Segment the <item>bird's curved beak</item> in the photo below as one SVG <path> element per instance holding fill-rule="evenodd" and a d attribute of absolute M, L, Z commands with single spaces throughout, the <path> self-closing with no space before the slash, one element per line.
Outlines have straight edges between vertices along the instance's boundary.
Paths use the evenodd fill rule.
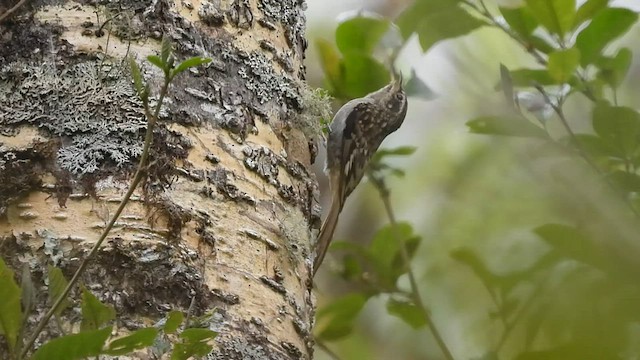
<path fill-rule="evenodd" d="M 402 85 L 403 79 L 402 74 L 401 72 L 397 72 L 394 70 L 396 69 L 392 70 L 392 89 L 394 92 L 402 89 Z"/>

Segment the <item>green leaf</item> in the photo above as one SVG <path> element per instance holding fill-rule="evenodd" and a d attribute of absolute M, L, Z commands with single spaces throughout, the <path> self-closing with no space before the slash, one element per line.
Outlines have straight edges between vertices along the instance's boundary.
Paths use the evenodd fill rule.
<path fill-rule="evenodd" d="M 414 32 L 418 34 L 423 51 L 427 51 L 432 46 L 440 41 L 465 35 L 482 26 L 485 25 L 482 21 L 472 16 L 466 11 L 459 7 L 460 0 L 419 0 L 407 8 L 400 16 L 397 23 L 400 28 L 404 38 L 408 39 Z"/>
<path fill-rule="evenodd" d="M 317 338 L 327 341 L 336 340 L 344 337 L 351 333 L 355 320 L 369 298 L 361 293 L 353 293 L 344 296 L 333 301 L 333 302 L 317 311 L 317 318 L 319 322 L 319 331 Z"/>
<path fill-rule="evenodd" d="M 48 291 L 49 301 L 52 306 L 58 298 L 62 295 L 68 284 L 68 283 L 60 269 L 50 265 L 48 267 L 48 276 L 49 286 Z M 72 304 L 66 297 L 56 310 L 54 314 L 58 316 L 67 308 Z"/>
<path fill-rule="evenodd" d="M 142 328 L 126 336 L 116 339 L 109 344 L 106 351 L 104 351 L 105 354 L 114 356 L 127 354 L 137 349 L 141 349 L 153 345 L 155 339 L 158 333 L 158 329 L 154 328 Z"/>
<path fill-rule="evenodd" d="M 599 69 L 597 77 L 601 79 L 611 87 L 616 89 L 622 83 L 630 68 L 632 61 L 632 53 L 630 49 L 622 47 L 614 57 L 607 57 L 603 56 L 598 60 L 596 65 Z"/>
<path fill-rule="evenodd" d="M 591 19 L 595 15 L 600 11 L 606 8 L 610 0 L 588 0 L 578 8 L 575 19 L 574 23 L 573 28 L 576 28 L 584 22 Z"/>
<path fill-rule="evenodd" d="M 418 307 L 414 304 L 406 301 L 390 298 L 387 302 L 386 306 L 388 314 L 395 316 L 399 318 L 414 329 L 418 329 L 426 325 L 426 320 L 424 312 Z"/>
<path fill-rule="evenodd" d="M 216 332 L 208 329 L 202 328 L 189 328 L 180 333 L 180 337 L 187 340 L 191 342 L 197 342 L 208 341 L 213 339 L 217 336 Z"/>
<path fill-rule="evenodd" d="M 171 334 L 177 331 L 177 330 L 183 321 L 184 319 L 184 315 L 182 312 L 178 311 L 171 311 L 168 315 L 165 324 L 163 328 L 164 332 L 168 334 Z"/>
<path fill-rule="evenodd" d="M 531 35 L 526 41 L 528 42 L 528 46 L 533 48 L 545 54 L 548 54 L 556 50 L 556 49 L 553 45 L 549 43 L 549 40 L 536 35 Z"/>
<path fill-rule="evenodd" d="M 182 72 L 192 67 L 194 67 L 211 62 L 211 58 L 197 57 L 193 57 L 188 59 L 187 59 L 182 62 L 175 67 L 172 71 L 171 76 L 173 77 Z"/>
<path fill-rule="evenodd" d="M 574 22 L 576 11 L 576 0 L 525 0 L 528 7 L 536 18 L 547 30 L 562 37 L 571 29 Z"/>
<path fill-rule="evenodd" d="M 543 129 L 535 125 L 525 118 L 519 115 L 515 114 L 512 116 L 484 116 L 469 120 L 466 124 L 469 128 L 470 132 L 478 134 L 501 135 L 509 136 L 528 137 L 547 138 L 547 134 Z"/>
<path fill-rule="evenodd" d="M 359 52 L 367 55 L 371 54 L 382 37 L 389 28 L 390 22 L 383 18 L 378 18 L 359 16 L 347 20 L 339 24 L 335 32 L 336 40 L 336 44 L 338 48 L 344 55 L 352 52 Z"/>
<path fill-rule="evenodd" d="M 593 265 L 597 267 L 601 267 L 602 263 L 601 257 L 596 249 L 594 249 L 592 241 L 581 231 L 574 227 L 562 224 L 556 224 L 550 223 L 538 227 L 534 229 L 534 233 L 541 237 L 544 241 L 560 254 L 568 258 L 576 260 L 586 264 Z"/>
<path fill-rule="evenodd" d="M 626 107 L 611 106 L 603 102 L 598 102 L 594 108 L 592 118 L 592 125 L 596 133 L 603 138 L 606 143 L 620 150 L 628 156 L 632 155 L 638 146 L 638 141 L 640 133 L 640 114 L 634 109 Z"/>
<path fill-rule="evenodd" d="M 171 358 L 173 360 L 185 360 L 195 356 L 196 357 L 200 357 L 205 356 L 210 353 L 213 347 L 209 342 L 216 337 L 217 333 L 211 330 L 202 328 L 190 328 L 184 330 L 180 335 L 180 337 L 183 341 L 174 345 L 174 349 Z"/>
<path fill-rule="evenodd" d="M 513 84 L 516 87 L 532 87 L 537 84 L 542 85 L 555 85 L 556 83 L 555 79 L 552 78 L 548 70 L 528 69 L 517 69 L 513 70 L 510 70 L 510 72 Z"/>
<path fill-rule="evenodd" d="M 388 225 L 380 229 L 375 235 L 369 247 L 368 252 L 375 261 L 379 271 L 385 272 L 389 270 L 395 259 L 399 250 L 398 245 L 398 240 L 395 236 L 400 236 L 403 241 L 412 237 L 413 231 L 411 224 L 404 222 L 396 224 L 396 226 Z"/>
<path fill-rule="evenodd" d="M 549 56 L 548 69 L 550 76 L 558 83 L 565 83 L 570 80 L 578 66 L 580 61 L 580 50 L 573 48 L 571 49 L 563 50 L 551 53 Z"/>
<path fill-rule="evenodd" d="M 533 15 L 530 9 L 524 6 L 515 8 L 503 7 L 498 7 L 505 20 L 513 30 L 526 39 L 532 34 L 534 30 L 538 27 L 539 23 Z"/>
<path fill-rule="evenodd" d="M 363 270 L 356 256 L 350 254 L 346 254 L 342 259 L 343 265 L 341 275 L 342 278 L 351 281 L 355 281 L 361 277 Z"/>
<path fill-rule="evenodd" d="M 593 78 L 586 81 L 578 82 L 571 82 L 572 88 L 572 92 L 578 91 L 590 93 L 594 99 L 604 99 L 604 92 L 606 84 L 602 78 L 596 76 Z"/>
<path fill-rule="evenodd" d="M 82 315 L 81 331 L 98 329 L 115 318 L 115 311 L 112 306 L 105 305 L 98 300 L 92 293 L 85 288 L 82 288 L 82 301 L 81 305 Z"/>
<path fill-rule="evenodd" d="M 581 51 L 581 63 L 584 67 L 597 61 L 605 47 L 612 41 L 626 33 L 630 28 L 638 19 L 638 14 L 631 10 L 622 8 L 608 8 L 599 12 L 593 19 L 590 24 L 579 33 L 576 39 L 576 47 Z"/>
<path fill-rule="evenodd" d="M 111 333 L 112 327 L 107 327 L 102 329 L 89 331 L 85 331 L 75 334 L 63 336 L 49 341 L 40 347 L 35 353 L 32 358 L 34 360 L 65 360 L 84 359 L 88 357 L 97 356 L 103 353 L 102 350 Z"/>
<path fill-rule="evenodd" d="M 14 276 L 14 272 L 6 266 L 2 258 L 0 258 L 0 335 L 4 335 L 11 352 L 16 346 L 18 335 L 22 326 L 22 322 L 23 316 L 21 308 L 21 299 L 22 291 L 15 281 Z"/>
<path fill-rule="evenodd" d="M 384 148 L 377 151 L 374 155 L 371 160 L 372 163 L 378 163 L 386 157 L 391 156 L 407 156 L 411 155 L 415 152 L 417 148 L 413 146 L 400 146 L 392 149 Z"/>
<path fill-rule="evenodd" d="M 572 145 L 577 149 L 582 149 L 587 152 L 590 156 L 597 157 L 609 156 L 618 157 L 624 157 L 624 153 L 615 147 L 605 141 L 602 137 L 591 134 L 576 134 L 572 137 L 567 137 L 564 142 Z"/>
<path fill-rule="evenodd" d="M 155 55 L 149 55 L 148 57 L 147 55 L 147 60 L 154 65 L 162 70 L 163 72 L 166 71 L 165 66 L 165 65 L 159 56 Z"/>
<path fill-rule="evenodd" d="M 541 85 L 545 86 L 550 85 L 561 85 L 558 81 L 552 77 L 548 69 L 528 69 L 525 68 L 521 69 L 509 70 L 512 86 L 516 88 L 533 87 L 537 85 Z M 566 82 L 574 86 L 581 83 L 577 81 L 577 77 L 572 75 L 573 76 Z M 502 87 L 502 84 L 498 83 L 495 88 L 498 92 Z"/>
<path fill-rule="evenodd" d="M 335 89 L 340 82 L 342 77 L 341 58 L 334 46 L 328 41 L 324 39 L 316 39 L 316 45 L 319 53 L 321 66 L 327 79 L 331 86 Z"/>
<path fill-rule="evenodd" d="M 372 270 L 381 287 L 391 289 L 395 288 L 398 277 L 399 277 L 407 271 L 401 255 L 399 243 L 403 243 L 410 257 L 411 257 L 421 239 L 420 237 L 414 234 L 411 224 L 403 222 L 395 224 L 397 226 L 388 225 L 379 230 L 372 239 L 371 244 L 367 250 L 367 260 L 372 266 Z"/>
<path fill-rule="evenodd" d="M 131 73 L 134 83 L 134 88 L 141 100 L 146 101 L 148 97 L 148 92 L 145 86 L 143 78 L 139 67 L 133 56 L 130 55 L 128 58 L 129 65 Z"/>
<path fill-rule="evenodd" d="M 484 284 L 487 289 L 492 289 L 498 282 L 498 276 L 492 273 L 486 265 L 483 260 L 478 257 L 474 251 L 468 248 L 460 248 L 451 252 L 450 256 L 455 260 L 469 267 L 478 278 Z"/>
<path fill-rule="evenodd" d="M 607 176 L 616 187 L 626 192 L 640 192 L 640 176 L 634 173 L 630 173 L 622 171 L 615 171 Z"/>
<path fill-rule="evenodd" d="M 344 57 L 341 63 L 343 71 L 343 77 L 338 85 L 339 93 L 345 94 L 349 98 L 357 98 L 362 97 L 369 93 L 379 89 L 388 84 L 390 80 L 390 76 L 386 67 L 381 63 L 370 56 L 356 53 L 351 53 Z"/>
<path fill-rule="evenodd" d="M 172 52 L 172 46 L 171 42 L 168 37 L 169 36 L 163 35 L 161 42 L 161 53 L 160 55 L 161 63 L 166 66 L 162 66 L 161 68 L 165 68 L 169 61 L 169 57 L 171 56 Z"/>

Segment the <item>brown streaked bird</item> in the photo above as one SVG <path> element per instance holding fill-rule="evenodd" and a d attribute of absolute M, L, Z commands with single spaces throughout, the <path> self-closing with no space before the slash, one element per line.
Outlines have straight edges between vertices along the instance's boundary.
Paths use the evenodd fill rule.
<path fill-rule="evenodd" d="M 402 76 L 394 76 L 390 84 L 361 98 L 352 100 L 345 104 L 335 115 L 330 125 L 327 143 L 327 154 L 325 171 L 329 178 L 331 197 L 330 209 L 321 229 L 316 243 L 314 265 L 313 271 L 315 275 L 323 260 L 334 233 L 340 213 L 347 198 L 360 182 L 366 170 L 369 160 L 386 137 L 398 129 L 404 121 L 407 109 L 407 98 L 402 86 Z"/>

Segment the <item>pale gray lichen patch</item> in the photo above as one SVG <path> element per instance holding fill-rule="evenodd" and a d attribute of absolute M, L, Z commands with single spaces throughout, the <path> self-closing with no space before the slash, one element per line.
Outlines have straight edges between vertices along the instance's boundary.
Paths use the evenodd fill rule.
<path fill-rule="evenodd" d="M 54 234 L 47 230 L 39 230 L 36 232 L 38 237 L 44 240 L 43 243 L 43 252 L 53 264 L 54 266 L 58 266 L 63 259 L 65 255 L 62 247 L 61 240 Z"/>
<path fill-rule="evenodd" d="M 260 117 L 264 117 L 271 102 L 278 103 L 276 108 L 281 114 L 282 119 L 290 118 L 292 112 L 296 112 L 300 110 L 303 100 L 300 94 L 299 83 L 290 74 L 280 74 L 275 70 L 273 62 L 261 51 L 255 51 L 247 52 L 239 49 L 229 41 L 219 38 L 203 39 L 205 50 L 217 65 L 207 67 L 205 75 L 212 93 L 217 94 L 218 105 L 224 108 L 241 104 Z M 226 81 L 214 80 L 212 79 L 221 79 L 220 73 L 225 73 Z"/>
<path fill-rule="evenodd" d="M 248 146 L 242 150 L 245 157 L 244 163 L 246 167 L 252 170 L 273 185 L 278 185 L 277 177 L 279 172 L 278 167 L 279 164 L 284 162 L 284 159 L 272 152 L 269 148 L 262 146 L 252 148 Z"/>
<path fill-rule="evenodd" d="M 285 100 L 295 108 L 300 108 L 302 99 L 300 97 L 298 88 L 291 78 L 287 76 L 276 75 L 272 62 L 262 53 L 258 52 L 250 52 L 238 69 L 238 74 L 242 78 L 246 80 L 246 87 L 255 94 L 260 104 L 264 104 L 274 99 L 281 98 Z"/>
<path fill-rule="evenodd" d="M 259 0 L 258 7 L 263 13 L 268 20 L 272 20 L 280 23 L 285 30 L 286 37 L 291 47 L 299 47 L 298 54 L 304 58 L 304 51 L 306 47 L 305 32 L 305 27 L 306 19 L 304 13 L 306 9 L 306 3 L 302 0 Z"/>
<path fill-rule="evenodd" d="M 27 124 L 36 126 L 50 134 L 61 137 L 62 143 L 57 155 L 59 167 L 77 175 L 82 175 L 97 172 L 105 162 L 110 162 L 120 167 L 129 163 L 133 158 L 137 158 L 142 152 L 142 135 L 147 125 L 141 111 L 141 105 L 130 84 L 127 75 L 107 76 L 94 64 L 86 62 L 72 65 L 68 63 L 63 70 L 49 64 L 11 64 L 0 69 L 0 128 L 11 128 Z"/>

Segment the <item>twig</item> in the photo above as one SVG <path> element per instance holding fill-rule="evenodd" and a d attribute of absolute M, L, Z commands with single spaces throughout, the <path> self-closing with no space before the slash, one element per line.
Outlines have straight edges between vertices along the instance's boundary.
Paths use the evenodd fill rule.
<path fill-rule="evenodd" d="M 588 165 L 592 167 L 597 174 L 602 177 L 604 181 L 611 189 L 615 193 L 621 196 L 623 201 L 630 209 L 636 217 L 640 217 L 640 213 L 626 197 L 624 193 L 619 190 L 605 175 L 603 172 L 591 158 L 588 153 L 584 148 L 571 128 L 565 116 L 561 106 L 552 102 L 548 94 L 541 85 L 537 84 L 534 87 L 538 90 L 543 97 L 546 103 L 550 105 L 560 120 L 573 142 L 575 142 L 578 152 Z"/>
<path fill-rule="evenodd" d="M 190 317 L 191 317 L 193 309 L 195 306 L 195 301 L 196 297 L 194 295 L 191 299 L 189 307 L 187 311 L 184 323 L 185 324 L 185 328 L 189 328 Z"/>
<path fill-rule="evenodd" d="M 499 29 L 515 41 L 534 57 L 535 60 L 541 65 L 546 66 L 548 62 L 540 53 L 535 50 L 527 40 L 523 38 L 506 26 L 495 20 L 493 16 L 486 6 L 483 0 L 480 0 L 481 8 L 470 0 L 462 0 L 463 3 L 475 11 L 484 18 L 483 20 L 487 25 L 495 27 Z M 593 94 L 590 86 L 582 74 L 578 73 L 577 75 L 579 80 L 586 86 L 580 92 L 584 95 L 591 101 L 596 102 L 597 100 Z M 558 38 L 558 44 L 562 49 L 566 48 L 565 43 Z"/>
<path fill-rule="evenodd" d="M 538 92 L 542 95 L 545 101 L 554 111 L 560 120 L 560 121 L 572 140 L 576 143 L 576 146 L 580 155 L 598 174 L 602 175 L 602 173 L 598 166 L 596 165 L 581 144 L 576 135 L 571 128 L 565 116 L 561 106 L 556 104 L 552 102 L 548 94 L 540 84 L 535 84 L 534 86 Z"/>
<path fill-rule="evenodd" d="M 0 15 L 0 23 L 7 18 L 13 13 L 17 10 L 28 1 L 26 0 L 20 0 L 18 3 L 11 8 Z"/>
<path fill-rule="evenodd" d="M 390 200 L 390 192 L 385 183 L 383 178 L 376 176 L 370 171 L 370 179 L 379 192 L 394 233 L 393 234 L 397 242 L 400 249 L 400 253 L 409 279 L 411 290 L 411 294 L 414 302 L 421 310 L 424 316 L 425 321 L 442 352 L 447 360 L 455 360 L 441 335 L 430 316 L 430 312 L 424 303 L 419 290 L 415 275 L 411 266 L 411 260 L 409 255 L 403 238 L 398 232 L 397 224 Z"/>
<path fill-rule="evenodd" d="M 479 7 L 470 0 L 463 0 L 462 3 L 463 3 L 471 8 L 483 17 L 485 22 L 487 25 L 497 27 L 520 45 L 525 48 L 526 51 L 532 55 L 539 64 L 543 65 L 547 65 L 547 60 L 534 49 L 530 45 L 530 44 L 508 28 L 494 19 L 494 18 L 484 3 L 484 1 L 480 1 L 481 7 Z"/>

